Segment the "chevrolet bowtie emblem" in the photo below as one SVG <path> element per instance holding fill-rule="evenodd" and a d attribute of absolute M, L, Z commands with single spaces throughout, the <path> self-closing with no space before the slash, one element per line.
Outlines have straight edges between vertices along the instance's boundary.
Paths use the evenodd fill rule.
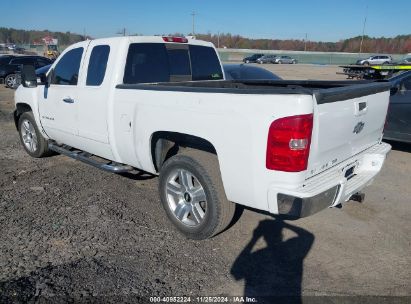
<path fill-rule="evenodd" d="M 353 133 L 358 134 L 363 130 L 365 123 L 363 122 L 358 122 L 354 128 Z"/>

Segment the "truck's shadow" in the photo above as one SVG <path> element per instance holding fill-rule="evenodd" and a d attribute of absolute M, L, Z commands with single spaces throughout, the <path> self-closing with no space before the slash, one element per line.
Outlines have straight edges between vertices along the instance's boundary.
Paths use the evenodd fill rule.
<path fill-rule="evenodd" d="M 147 172 L 139 170 L 135 170 L 132 172 L 117 173 L 117 175 L 119 175 L 129 179 L 140 181 L 144 180 L 148 180 L 156 178 L 157 176 Z"/>
<path fill-rule="evenodd" d="M 301 302 L 301 287 L 303 271 L 303 260 L 308 253 L 314 241 L 314 235 L 308 231 L 285 222 L 279 218 L 272 220 L 263 220 L 254 231 L 252 238 L 234 262 L 231 269 L 231 273 L 236 280 L 245 279 L 245 285 L 244 296 L 253 297 L 268 296 L 281 298 L 282 303 L 292 302 L 297 303 Z M 253 248 L 260 238 L 264 239 L 266 243 L 266 247 L 253 252 Z M 283 239 L 283 229 L 289 229 L 297 235 L 286 240 Z"/>

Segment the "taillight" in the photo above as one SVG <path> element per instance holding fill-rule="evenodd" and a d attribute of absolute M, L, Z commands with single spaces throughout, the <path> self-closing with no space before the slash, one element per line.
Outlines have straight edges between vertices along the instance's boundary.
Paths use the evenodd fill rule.
<path fill-rule="evenodd" d="M 184 37 L 176 37 L 168 36 L 164 36 L 162 37 L 165 42 L 169 42 L 182 43 L 187 43 L 188 41 L 188 39 Z"/>
<path fill-rule="evenodd" d="M 266 162 L 266 169 L 290 172 L 298 172 L 306 170 L 309 156 L 311 139 L 313 124 L 313 114 L 306 114 L 281 118 L 271 123 L 269 130 L 267 143 Z"/>

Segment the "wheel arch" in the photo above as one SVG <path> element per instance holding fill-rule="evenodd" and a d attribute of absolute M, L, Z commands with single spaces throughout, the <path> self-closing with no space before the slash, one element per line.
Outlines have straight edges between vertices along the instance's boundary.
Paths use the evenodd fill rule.
<path fill-rule="evenodd" d="M 209 141 L 203 138 L 199 137 L 189 134 L 167 131 L 155 131 L 151 136 L 150 145 L 150 149 L 152 161 L 154 167 L 157 173 L 159 172 L 163 163 L 168 159 L 173 156 L 178 154 L 180 150 L 186 148 L 190 148 L 204 151 L 212 153 L 218 155 L 216 150 L 213 144 Z"/>
<path fill-rule="evenodd" d="M 32 112 L 33 110 L 31 106 L 29 104 L 25 103 L 18 103 L 17 102 L 15 111 L 13 113 L 14 122 L 17 130 L 18 128 L 18 122 L 21 115 L 26 112 Z"/>

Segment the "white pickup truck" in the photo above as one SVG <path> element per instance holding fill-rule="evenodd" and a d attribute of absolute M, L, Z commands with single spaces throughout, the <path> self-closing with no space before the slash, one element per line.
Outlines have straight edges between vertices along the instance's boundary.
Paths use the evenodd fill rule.
<path fill-rule="evenodd" d="M 23 67 L 22 84 L 15 92 L 15 120 L 24 149 L 33 157 L 47 156 L 52 150 L 112 172 L 123 172 L 139 169 L 159 176 L 159 191 L 162 204 L 171 222 L 189 238 L 202 239 L 210 237 L 224 230 L 232 219 L 236 203 L 272 213 L 296 217 L 305 217 L 327 207 L 339 207 L 342 203 L 351 199 L 362 199 L 358 192 L 369 184 L 381 169 L 390 147 L 381 141 L 389 99 L 389 83 L 379 82 L 291 81 L 283 80 L 229 81 L 224 79 L 224 72 L 215 49 L 211 43 L 182 37 L 122 37 L 82 41 L 67 48 L 52 65 L 45 80 L 39 84 L 32 67 Z"/>

